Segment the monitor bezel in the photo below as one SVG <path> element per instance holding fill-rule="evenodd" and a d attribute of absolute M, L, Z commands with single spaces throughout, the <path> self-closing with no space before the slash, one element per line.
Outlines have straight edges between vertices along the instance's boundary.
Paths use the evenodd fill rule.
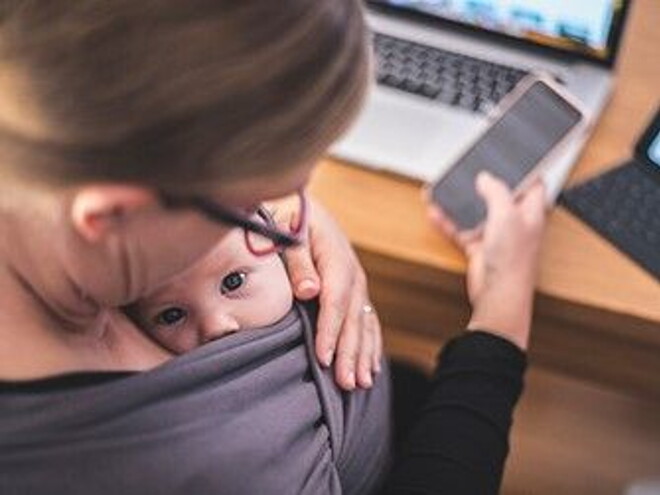
<path fill-rule="evenodd" d="M 651 174 L 656 180 L 660 180 L 660 165 L 655 163 L 649 158 L 648 151 L 649 148 L 658 134 L 660 134 L 660 108 L 659 106 L 653 117 L 636 143 L 634 152 L 635 162 L 642 168 Z"/>
<path fill-rule="evenodd" d="M 462 22 L 439 17 L 410 8 L 381 3 L 377 0 L 365 0 L 369 7 L 384 13 L 403 17 L 437 27 L 449 28 L 463 32 L 475 33 L 486 38 L 495 39 L 517 46 L 523 46 L 537 50 L 544 53 L 567 56 L 572 59 L 589 61 L 598 65 L 613 68 L 616 64 L 620 50 L 624 28 L 628 20 L 628 16 L 633 0 L 623 0 L 621 15 L 619 21 L 612 29 L 608 43 L 609 53 L 607 58 L 601 58 L 584 53 L 576 52 L 542 44 L 503 33 L 492 31 Z"/>

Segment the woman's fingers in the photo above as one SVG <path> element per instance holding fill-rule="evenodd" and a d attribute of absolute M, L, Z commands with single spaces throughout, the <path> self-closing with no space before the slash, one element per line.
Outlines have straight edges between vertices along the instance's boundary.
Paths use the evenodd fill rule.
<path fill-rule="evenodd" d="M 352 390 L 357 386 L 370 387 L 373 382 L 373 373 L 380 369 L 380 362 L 382 355 L 382 338 L 377 315 L 364 310 L 369 304 L 366 276 L 350 244 L 334 221 L 318 204 L 310 200 L 310 217 L 308 227 L 307 244 L 286 251 L 287 265 L 296 297 L 302 300 L 319 296 L 320 305 L 315 346 L 316 355 L 321 365 L 330 366 L 334 360 L 336 380 L 343 389 Z"/>
<path fill-rule="evenodd" d="M 428 215 L 431 220 L 435 225 L 441 229 L 445 235 L 451 238 L 454 238 L 457 232 L 457 229 L 455 225 L 448 216 L 446 216 L 442 209 L 438 205 L 434 204 L 430 204 L 428 208 Z"/>
<path fill-rule="evenodd" d="M 316 353 L 320 363 L 328 367 L 332 364 L 337 346 L 340 332 L 358 332 L 360 328 L 359 313 L 351 307 L 352 300 L 358 295 L 363 296 L 366 291 L 366 277 L 347 239 L 331 217 L 317 204 L 310 200 L 309 245 L 309 257 L 313 262 L 319 277 L 320 310 L 317 324 Z"/>
<path fill-rule="evenodd" d="M 329 252 L 321 250 L 322 256 L 319 256 L 317 265 L 321 278 L 320 308 L 317 326 L 316 351 L 319 361 L 326 366 L 331 366 L 337 347 L 337 343 L 340 333 L 348 332 L 358 332 L 360 328 L 359 314 L 354 307 L 354 299 L 366 291 L 366 278 L 359 264 L 348 243 L 343 247 L 329 242 Z"/>
<path fill-rule="evenodd" d="M 540 179 L 537 179 L 520 199 L 520 207 L 524 218 L 529 225 L 542 227 L 544 225 L 546 217 L 546 191 L 544 182 Z"/>
<path fill-rule="evenodd" d="M 383 355 L 383 343 L 382 330 L 379 318 L 377 314 L 374 314 L 372 319 L 373 321 L 373 327 L 374 345 L 372 369 L 373 369 L 374 373 L 380 373 L 382 366 L 381 364 Z"/>
<path fill-rule="evenodd" d="M 337 346 L 337 341 L 343 326 L 358 326 L 354 315 L 352 318 L 349 306 L 351 295 L 350 286 L 353 282 L 341 272 L 329 270 L 322 272 L 322 284 L 319 315 L 317 324 L 316 353 L 319 360 L 325 367 L 332 364 Z M 348 315 L 349 321 L 345 321 Z"/>
<path fill-rule="evenodd" d="M 314 262 L 312 248 L 313 244 L 311 240 L 313 236 L 311 223 L 303 234 L 304 241 L 301 245 L 285 250 L 284 255 L 290 280 L 295 297 L 301 300 L 308 300 L 318 296 L 321 286 L 320 277 Z M 278 227 L 285 231 L 291 230 L 292 226 L 301 220 L 297 217 L 299 213 L 296 209 L 291 209 L 290 200 L 286 199 L 279 202 L 272 210 L 272 214 Z"/>
<path fill-rule="evenodd" d="M 286 250 L 284 254 L 295 298 L 305 300 L 320 297 L 320 310 L 317 324 L 316 355 L 322 365 L 330 366 L 333 360 L 338 336 L 344 320 L 354 283 L 355 257 L 343 235 L 329 215 L 314 201 L 310 199 L 308 204 L 309 218 L 307 223 L 306 242 L 299 246 Z M 292 221 L 292 217 L 282 213 L 286 208 L 279 208 L 278 222 L 289 226 Z"/>
<path fill-rule="evenodd" d="M 370 315 L 363 313 L 362 319 L 363 321 L 363 329 L 360 333 L 360 339 L 357 357 L 356 372 L 356 382 L 358 387 L 363 388 L 370 388 L 373 384 L 373 368 L 372 370 L 373 359 L 374 343 L 372 327 L 370 322 L 366 321 Z"/>
<path fill-rule="evenodd" d="M 375 357 L 377 353 L 376 345 L 378 345 L 376 335 L 379 330 L 378 319 L 371 304 L 367 303 L 363 306 L 362 317 L 362 322 L 361 343 L 358 356 L 357 373 L 358 385 L 363 388 L 370 388 L 373 384 L 373 374 L 376 373 L 375 362 Z"/>
<path fill-rule="evenodd" d="M 335 378 L 338 384 L 343 388 L 347 390 L 352 390 L 356 387 L 357 381 L 356 373 L 360 352 L 360 348 L 364 343 L 362 323 L 363 317 L 360 304 L 357 297 L 352 297 L 349 304 L 347 317 L 338 339 L 335 366 Z"/>
<path fill-rule="evenodd" d="M 448 237 L 456 244 L 460 247 L 463 248 L 473 240 L 477 235 L 477 231 L 473 230 L 469 231 L 459 231 L 456 226 L 438 205 L 433 204 L 428 206 L 428 215 L 432 222 Z"/>
<path fill-rule="evenodd" d="M 373 375 L 380 367 L 380 358 L 382 354 L 382 338 L 380 334 L 380 325 L 376 314 L 368 299 L 366 278 L 360 268 L 357 273 L 347 310 L 342 326 L 338 333 L 337 346 L 335 356 L 335 377 L 339 386 L 347 390 L 352 390 L 357 387 L 368 388 L 373 385 Z"/>
<path fill-rule="evenodd" d="M 514 203 L 512 193 L 506 183 L 487 172 L 480 172 L 476 180 L 476 190 L 486 203 L 487 209 L 487 224 L 491 220 L 496 221 L 507 216 Z"/>
<path fill-rule="evenodd" d="M 309 242 L 285 251 L 285 257 L 289 274 L 295 297 L 301 300 L 308 300 L 318 296 L 320 291 L 321 285 L 319 274 L 314 263 Z"/>

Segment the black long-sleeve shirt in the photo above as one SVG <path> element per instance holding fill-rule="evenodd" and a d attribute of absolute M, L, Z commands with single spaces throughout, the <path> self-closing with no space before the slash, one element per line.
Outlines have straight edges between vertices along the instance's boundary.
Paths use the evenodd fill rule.
<path fill-rule="evenodd" d="M 441 354 L 439 364 L 433 378 L 431 393 L 386 484 L 385 493 L 389 495 L 461 494 L 482 495 L 498 493 L 509 445 L 508 441 L 514 407 L 522 392 L 526 358 L 524 353 L 509 341 L 485 332 L 467 332 L 447 344 Z"/>

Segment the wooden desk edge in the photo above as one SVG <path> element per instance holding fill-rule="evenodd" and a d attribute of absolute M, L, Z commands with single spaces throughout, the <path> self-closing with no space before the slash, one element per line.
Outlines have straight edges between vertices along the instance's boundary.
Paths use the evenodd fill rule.
<path fill-rule="evenodd" d="M 598 309 L 540 294 L 537 297 L 530 350 L 530 363 L 625 392 L 660 399 L 660 331 L 655 323 L 626 314 Z M 391 258 L 358 247 L 358 254 L 368 273 L 372 299 L 384 326 L 444 340 L 463 331 L 471 312 L 464 293 L 464 277 L 461 273 L 432 272 L 425 266 Z"/>

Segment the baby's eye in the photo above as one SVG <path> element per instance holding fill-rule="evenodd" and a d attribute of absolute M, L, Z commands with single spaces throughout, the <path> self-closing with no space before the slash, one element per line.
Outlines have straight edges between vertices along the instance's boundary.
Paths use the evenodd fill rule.
<path fill-rule="evenodd" d="M 171 307 L 162 311 L 156 316 L 155 321 L 156 324 L 164 326 L 171 326 L 181 322 L 187 317 L 187 313 L 184 309 L 176 307 Z"/>
<path fill-rule="evenodd" d="M 237 290 L 243 285 L 247 277 L 247 273 L 239 271 L 235 271 L 230 273 L 223 278 L 220 289 L 222 294 L 226 294 Z"/>

